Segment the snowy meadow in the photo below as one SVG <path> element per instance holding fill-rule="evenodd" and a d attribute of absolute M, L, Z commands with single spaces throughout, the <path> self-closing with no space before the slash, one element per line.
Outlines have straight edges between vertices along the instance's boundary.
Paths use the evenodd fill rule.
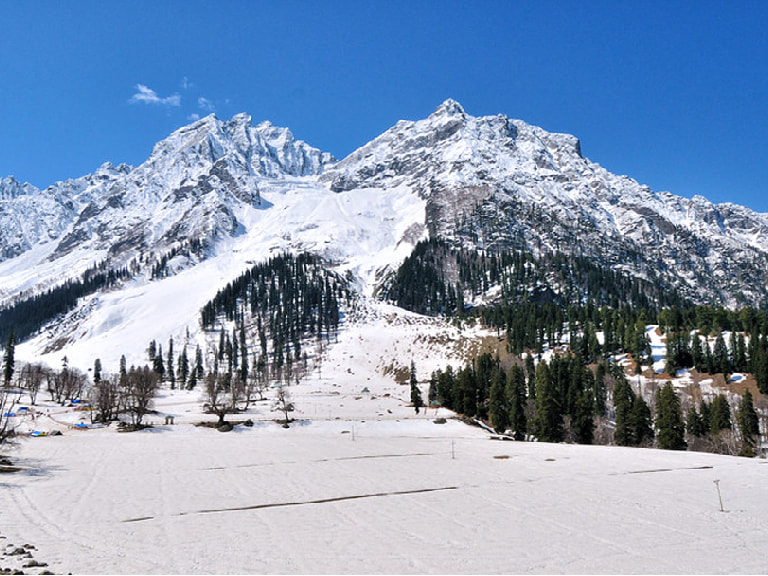
<path fill-rule="evenodd" d="M 25 559 L 7 554 L 8 546 L 33 545 L 35 560 L 48 566 L 23 569 L 28 573 L 143 573 L 147 574 L 254 573 L 755 573 L 767 572 L 768 489 L 766 461 L 698 453 L 615 447 L 501 441 L 483 429 L 458 422 L 448 410 L 430 408 L 417 414 L 409 404 L 408 387 L 381 373 L 388 357 L 404 357 L 412 341 L 429 327 L 390 329 L 371 323 L 347 329 L 327 352 L 323 370 L 290 387 L 295 410 L 290 428 L 281 427 L 270 399 L 254 404 L 247 413 L 227 416 L 235 428 L 227 434 L 198 424 L 216 419 L 202 412 L 201 391 L 162 390 L 148 419 L 153 428 L 122 434 L 114 427 L 77 429 L 77 424 L 88 419 L 82 411 L 41 402 L 35 420 L 25 419 L 18 431 L 62 431 L 62 436 L 21 437 L 5 452 L 21 470 L 0 476 L 0 548 L 5 547 L 0 568 L 22 569 Z M 444 360 L 426 351 L 417 361 L 424 374 Z"/>

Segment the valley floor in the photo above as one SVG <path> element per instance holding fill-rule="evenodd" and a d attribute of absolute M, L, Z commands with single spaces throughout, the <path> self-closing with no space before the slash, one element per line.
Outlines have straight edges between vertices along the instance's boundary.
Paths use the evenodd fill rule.
<path fill-rule="evenodd" d="M 258 402 L 248 413 L 229 417 L 230 421 L 254 420 L 252 428 L 239 424 L 228 434 L 194 424 L 213 417 L 201 414 L 201 393 L 163 390 L 149 419 L 154 428 L 119 434 L 114 426 L 81 430 L 74 427 L 85 413 L 40 402 L 36 420 L 27 419 L 19 430 L 63 431 L 61 436 L 22 437 L 6 453 L 22 471 L 0 475 L 0 548 L 34 545 L 34 560 L 49 565 L 24 571 L 86 574 L 323 573 L 768 573 L 768 468 L 766 461 L 688 452 L 492 440 L 484 430 L 459 423 L 444 410 L 415 413 L 409 405 L 409 388 L 394 379 L 411 361 L 411 349 L 422 351 L 415 361 L 422 380 L 449 357 L 463 363 L 460 351 L 438 354 L 452 339 L 452 327 L 394 326 L 391 321 L 373 321 L 343 331 L 339 341 L 325 351 L 323 369 L 290 390 L 297 408 L 290 429 L 279 426 L 270 401 Z M 0 568 L 22 568 L 23 559 L 0 553 Z M 164 424 L 167 414 L 174 415 L 175 424 Z"/>
<path fill-rule="evenodd" d="M 36 557 L 57 573 L 652 573 L 755 573 L 767 571 L 768 469 L 764 461 L 686 452 L 493 441 L 482 431 L 451 420 L 441 426 L 430 419 L 391 418 L 363 422 L 343 420 L 296 422 L 289 430 L 266 420 L 228 433 L 181 423 L 123 435 L 110 428 L 67 432 L 63 436 L 28 439 L 13 457 L 26 470 L 0 478 L 0 533 L 13 542 L 30 542 L 37 547 Z M 725 511 L 721 513 L 715 480 L 719 480 Z"/>

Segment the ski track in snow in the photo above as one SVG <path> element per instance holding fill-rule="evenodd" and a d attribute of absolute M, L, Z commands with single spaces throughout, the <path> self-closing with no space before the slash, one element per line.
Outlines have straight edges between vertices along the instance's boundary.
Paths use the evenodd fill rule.
<path fill-rule="evenodd" d="M 236 507 L 232 508 L 212 509 L 207 509 L 190 512 L 180 512 L 176 516 L 184 516 L 192 514 L 208 514 L 230 512 L 237 512 L 258 510 L 272 508 L 277 508 L 334 503 L 352 500 L 417 494 L 440 491 L 455 490 L 460 488 L 456 486 L 449 486 L 445 487 L 427 488 L 412 490 L 397 491 L 367 494 L 360 494 L 327 498 L 315 500 L 290 502 L 282 502 L 263 504 L 256 504 Z M 124 523 L 138 522 L 150 520 L 154 520 L 156 517 L 140 517 L 123 520 Z"/>

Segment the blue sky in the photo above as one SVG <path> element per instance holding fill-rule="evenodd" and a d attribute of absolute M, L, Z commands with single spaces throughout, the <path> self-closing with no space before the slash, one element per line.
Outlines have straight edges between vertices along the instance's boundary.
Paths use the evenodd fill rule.
<path fill-rule="evenodd" d="M 257 123 L 265 119 L 290 128 L 297 137 L 341 158 L 402 119 L 424 119 L 446 98 L 455 98 L 472 115 L 504 114 L 550 130 L 579 136 L 584 154 L 613 172 L 628 175 L 653 188 L 687 196 L 701 194 L 716 202 L 733 201 L 768 213 L 768 39 L 768 2 L 647 1 L 407 1 L 365 2 L 227 1 L 19 2 L 0 0 L 0 176 L 11 175 L 42 188 L 58 180 L 89 174 L 104 162 L 139 164 L 147 158 L 154 144 L 177 128 L 213 111 L 222 119 L 244 111 Z"/>

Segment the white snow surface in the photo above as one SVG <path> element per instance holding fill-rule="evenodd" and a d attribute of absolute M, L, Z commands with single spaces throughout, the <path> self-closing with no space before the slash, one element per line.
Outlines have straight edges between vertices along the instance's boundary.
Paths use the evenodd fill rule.
<path fill-rule="evenodd" d="M 9 538 L 33 542 L 54 571 L 81 573 L 614 573 L 763 573 L 768 509 L 764 465 L 758 461 L 702 454 L 616 448 L 492 442 L 482 432 L 454 423 L 442 426 L 414 419 L 359 423 L 310 421 L 286 430 L 270 422 L 228 434 L 179 424 L 137 434 L 117 434 L 110 430 L 74 431 L 63 437 L 30 439 L 24 449 L 24 462 L 35 469 L 4 482 L 1 529 Z M 727 512 L 720 512 L 714 480 L 719 480 Z"/>
<path fill-rule="evenodd" d="M 484 431 L 450 420 L 444 425 L 433 424 L 434 410 L 418 417 L 398 400 L 341 390 L 338 396 L 314 393 L 317 383 L 308 382 L 293 388 L 298 406 L 304 407 L 302 420 L 285 429 L 270 420 L 265 404 L 253 409 L 254 426 L 223 433 L 190 425 L 201 418 L 194 395 L 170 392 L 156 402 L 160 412 L 176 414 L 176 424 L 123 435 L 110 428 L 77 431 L 63 426 L 64 436 L 25 439 L 14 457 L 26 470 L 4 476 L 0 499 L 0 533 L 13 543 L 30 542 L 36 547 L 35 557 L 55 573 L 174 574 L 223 573 L 396 573 L 756 573 L 765 571 L 768 489 L 764 461 L 712 455 L 641 449 L 492 441 Z M 719 479 L 725 512 L 721 511 L 715 481 Z"/>
<path fill-rule="evenodd" d="M 74 424 L 88 421 L 87 413 L 49 403 L 41 391 L 35 417 L 20 418 L 18 433 L 62 431 L 63 436 L 22 437 L 6 453 L 22 471 L 0 476 L 0 543 L 33 544 L 35 559 L 55 573 L 105 574 L 386 573 L 765 573 L 768 491 L 766 460 L 644 449 L 498 441 L 479 428 L 459 423 L 448 410 L 430 408 L 417 415 L 409 404 L 409 386 L 396 383 L 386 366 L 407 367 L 413 357 L 425 396 L 428 374 L 451 359 L 463 365 L 468 330 L 382 306 L 370 309 L 370 316 L 349 322 L 324 352 L 322 368 L 289 389 L 296 408 L 290 429 L 276 423 L 270 395 L 243 413 L 227 417 L 232 422 L 254 421 L 252 428 L 238 423 L 230 434 L 193 425 L 216 418 L 201 412 L 201 391 L 162 390 L 148 419 L 155 427 L 140 432 L 118 433 L 114 426 L 79 430 Z M 166 414 L 174 416 L 174 425 L 164 425 Z M 0 561 L 14 568 L 12 556 Z"/>

